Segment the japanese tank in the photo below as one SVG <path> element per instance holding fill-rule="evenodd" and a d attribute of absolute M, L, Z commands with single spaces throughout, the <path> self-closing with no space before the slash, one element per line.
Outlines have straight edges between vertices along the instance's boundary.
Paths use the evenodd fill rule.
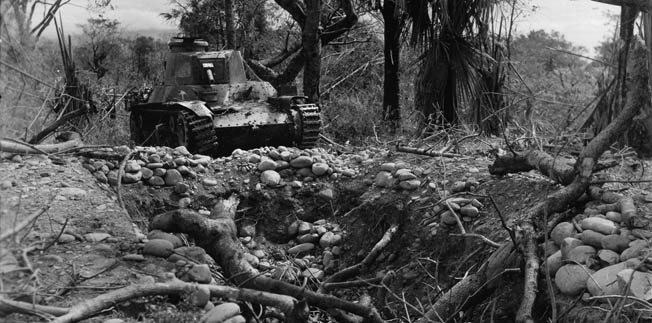
<path fill-rule="evenodd" d="M 236 148 L 249 149 L 256 147 L 285 145 L 306 148 L 313 147 L 318 140 L 321 125 L 320 110 L 316 104 L 308 102 L 306 97 L 291 95 L 278 95 L 272 84 L 260 80 L 245 63 L 239 51 L 235 50 L 208 51 L 208 42 L 195 38 L 176 37 L 169 42 L 169 50 L 164 65 L 165 69 L 163 82 L 150 90 L 133 96 L 128 108 L 130 112 L 130 130 L 132 139 L 136 145 L 157 146 L 186 146 L 190 152 L 214 155 L 228 155 Z"/>

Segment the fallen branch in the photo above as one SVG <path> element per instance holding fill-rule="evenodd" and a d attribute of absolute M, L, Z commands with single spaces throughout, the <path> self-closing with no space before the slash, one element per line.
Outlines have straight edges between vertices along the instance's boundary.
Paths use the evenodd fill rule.
<path fill-rule="evenodd" d="M 87 113 L 87 108 L 81 108 L 66 114 L 62 116 L 47 127 L 39 132 L 28 141 L 29 143 L 34 144 L 40 143 L 40 142 L 59 127 L 69 121 L 75 118 L 82 116 Z"/>
<path fill-rule="evenodd" d="M 47 306 L 24 302 L 17 301 L 5 298 L 6 297 L 0 294 L 0 317 L 6 316 L 12 313 L 17 313 L 40 316 L 48 319 L 52 319 L 54 317 L 64 315 L 69 312 L 70 308 Z"/>
<path fill-rule="evenodd" d="M 135 151 L 130 151 L 122 160 L 119 166 L 119 170 L 118 172 L 116 188 L 118 200 L 121 208 L 124 210 L 126 210 L 122 195 L 121 190 L 122 177 L 124 176 L 126 164 L 129 159 L 133 156 Z"/>
<path fill-rule="evenodd" d="M 25 143 L 21 143 L 11 140 L 0 139 L 0 152 L 5 152 L 15 154 L 46 154 L 55 153 L 70 149 L 82 145 L 82 142 L 78 140 L 72 140 L 60 143 L 55 144 L 33 145 Z"/>
<path fill-rule="evenodd" d="M 416 154 L 429 156 L 436 157 L 455 158 L 464 157 L 463 155 L 443 152 L 433 151 L 429 149 L 423 148 L 419 148 L 404 146 L 396 145 L 396 151 L 401 152 Z"/>
<path fill-rule="evenodd" d="M 66 323 L 77 322 L 91 317 L 104 310 L 111 308 L 117 303 L 127 301 L 139 297 L 159 295 L 171 295 L 194 292 L 202 288 L 208 288 L 212 297 L 226 298 L 255 303 L 278 308 L 285 313 L 287 322 L 304 322 L 308 317 L 307 308 L 303 308 L 296 306 L 299 302 L 292 297 L 247 289 L 205 284 L 195 284 L 176 281 L 178 282 L 133 285 L 106 293 L 92 299 L 84 301 L 70 308 L 68 312 L 52 321 L 51 323 Z"/>
<path fill-rule="evenodd" d="M 398 224 L 393 224 L 385 233 L 381 239 L 377 242 L 367 256 L 359 263 L 344 269 L 330 276 L 322 285 L 318 291 L 326 290 L 326 285 L 343 281 L 361 274 L 363 272 L 372 264 L 391 240 L 393 236 L 398 230 Z"/>

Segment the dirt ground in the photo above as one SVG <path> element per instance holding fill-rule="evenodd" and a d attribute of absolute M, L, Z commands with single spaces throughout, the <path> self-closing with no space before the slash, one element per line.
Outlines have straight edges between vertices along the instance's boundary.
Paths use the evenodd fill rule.
<path fill-rule="evenodd" d="M 306 182 L 297 188 L 259 186 L 260 172 L 229 159 L 188 182 L 193 191 L 191 209 L 210 210 L 217 199 L 236 193 L 241 199 L 236 222 L 239 226 L 252 225 L 256 227 L 257 247 L 264 254 L 262 272 L 268 275 L 288 257 L 286 250 L 295 244 L 286 237 L 287 227 L 297 219 L 311 222 L 320 221 L 339 226 L 344 237 L 336 268 L 342 268 L 360 261 L 391 225 L 399 224 L 400 228 L 394 239 L 376 262 L 372 271 L 395 271 L 397 279 L 393 281 L 385 310 L 405 321 L 416 315 L 441 292 L 478 268 L 493 249 L 478 239 L 455 236 L 456 228 L 444 226 L 432 219 L 435 207 L 457 182 L 472 183 L 469 193 L 482 204 L 479 217 L 464 222 L 468 232 L 478 233 L 499 244 L 509 238 L 498 215 L 508 216 L 507 226 L 523 211 L 556 189 L 556 185 L 535 172 L 497 178 L 489 174 L 487 168 L 493 159 L 485 152 L 489 147 L 478 141 L 457 150 L 464 157 L 452 158 L 436 158 L 376 149 L 373 156 L 356 165 L 357 175 L 352 177 L 327 178 Z M 61 162 L 42 156 L 24 156 L 0 161 L 0 233 L 11 232 L 19 223 L 44 207 L 48 207 L 33 223 L 0 244 L 0 291 L 5 298 L 65 307 L 130 284 L 165 281 L 168 274 L 179 269 L 165 259 L 141 254 L 149 219 L 157 214 L 179 207 L 181 196 L 169 187 L 152 187 L 140 183 L 121 186 L 127 210 L 120 208 L 115 188 L 99 182 L 83 167 L 81 157 L 67 156 Z M 186 300 L 161 296 L 122 303 L 86 321 L 104 322 L 113 317 L 127 322 L 193 322 L 207 310 L 191 306 Z M 422 186 L 413 190 L 388 189 L 372 185 L 381 165 L 388 162 L 403 162 L 419 176 Z M 620 165 L 606 172 L 602 179 L 650 180 L 650 161 L 620 157 Z M 521 286 L 506 285 L 492 303 L 483 304 L 479 312 L 499 302 L 493 317 L 498 320 L 510 318 L 518 303 Z M 626 184 L 610 182 L 609 187 L 636 196 L 639 210 L 649 213 L 652 200 L 649 183 Z M 334 292 L 339 296 L 354 300 L 375 289 L 369 287 Z M 216 178 L 229 186 L 207 189 L 200 182 L 207 177 Z M 24 322 L 38 320 L 35 316 L 12 314 L 4 318 L 8 322 Z M 328 321 L 324 313 L 314 312 L 313 321 Z M 326 189 L 332 190 L 333 196 L 325 199 L 320 194 Z M 493 207 L 489 195 L 493 198 L 500 212 Z M 321 254 L 315 253 L 312 257 L 320 260 Z M 183 236 L 184 243 L 193 244 Z M 223 300 L 213 299 L 215 305 Z"/>

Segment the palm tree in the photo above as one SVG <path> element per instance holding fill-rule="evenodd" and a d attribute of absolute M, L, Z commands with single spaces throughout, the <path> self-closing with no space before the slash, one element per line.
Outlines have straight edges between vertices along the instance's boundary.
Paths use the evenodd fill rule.
<path fill-rule="evenodd" d="M 478 39 L 489 23 L 490 12 L 496 0 L 414 0 L 405 2 L 405 9 L 409 16 L 409 22 L 412 29 L 411 44 L 418 48 L 422 49 L 421 66 L 415 80 L 415 110 L 422 112 L 422 126 L 441 125 L 445 126 L 456 125 L 459 121 L 459 108 L 461 103 L 471 104 L 480 95 L 478 81 L 482 79 L 479 73 L 482 63 L 486 58 L 483 53 L 483 49 Z"/>

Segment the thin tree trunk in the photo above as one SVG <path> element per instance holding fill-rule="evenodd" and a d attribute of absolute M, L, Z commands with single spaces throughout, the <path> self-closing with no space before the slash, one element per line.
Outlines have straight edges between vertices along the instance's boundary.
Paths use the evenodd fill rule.
<path fill-rule="evenodd" d="M 303 51 L 305 60 L 303 86 L 304 94 L 308 98 L 310 102 L 318 103 L 320 94 L 319 93 L 321 58 L 320 38 L 319 31 L 321 7 L 321 0 L 306 0 L 306 22 L 302 31 Z"/>
<path fill-rule="evenodd" d="M 398 128 L 400 120 L 400 98 L 399 75 L 400 42 L 401 24 L 401 20 L 396 11 L 396 4 L 394 0 L 384 0 L 382 11 L 385 26 L 384 33 L 385 38 L 384 47 L 384 84 L 383 107 L 383 120 L 388 121 L 393 132 Z"/>
<path fill-rule="evenodd" d="M 232 0 L 224 0 L 225 15 L 226 35 L 227 49 L 236 49 L 235 38 L 235 29 L 233 4 Z"/>

